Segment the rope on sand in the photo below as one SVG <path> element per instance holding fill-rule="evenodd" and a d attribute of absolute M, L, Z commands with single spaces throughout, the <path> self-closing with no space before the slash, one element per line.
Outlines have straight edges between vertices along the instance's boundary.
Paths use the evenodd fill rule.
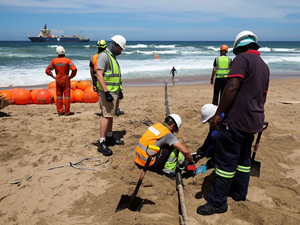
<path fill-rule="evenodd" d="M 96 171 L 99 169 L 93 168 L 79 167 L 75 166 L 83 161 L 87 160 L 91 160 L 92 158 L 87 157 L 75 163 L 69 162 L 69 164 L 56 166 L 54 167 L 49 168 L 46 170 L 51 170 L 59 168 L 61 168 L 65 167 L 70 166 L 76 169 L 87 170 L 92 170 Z M 94 164 L 94 166 L 99 166 L 107 162 L 108 162 L 109 158 L 105 160 L 105 161 L 98 164 Z M 112 162 L 111 161 L 107 167 L 109 167 L 110 166 Z"/>

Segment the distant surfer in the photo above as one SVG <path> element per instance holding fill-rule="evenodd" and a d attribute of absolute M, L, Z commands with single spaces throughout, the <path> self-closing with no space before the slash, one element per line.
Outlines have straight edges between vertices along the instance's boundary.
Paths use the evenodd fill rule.
<path fill-rule="evenodd" d="M 174 66 L 173 67 L 170 72 L 171 75 L 172 73 L 172 78 L 173 80 L 176 72 L 177 75 L 177 71 Z"/>

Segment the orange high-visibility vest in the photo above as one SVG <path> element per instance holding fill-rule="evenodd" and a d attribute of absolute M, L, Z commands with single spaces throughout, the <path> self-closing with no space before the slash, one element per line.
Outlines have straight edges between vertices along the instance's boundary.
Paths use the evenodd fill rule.
<path fill-rule="evenodd" d="M 156 141 L 163 137 L 171 132 L 168 128 L 161 123 L 157 123 L 148 128 L 148 129 L 143 135 L 140 139 L 138 144 L 136 148 L 135 158 L 135 162 L 143 167 L 147 161 L 148 155 L 153 155 L 157 153 L 158 151 L 153 150 L 147 149 L 148 145 L 153 145 L 155 146 Z M 156 157 L 153 157 L 151 161 L 149 166 L 153 165 L 155 161 Z M 146 148 L 147 150 L 147 152 L 146 153 Z"/>
<path fill-rule="evenodd" d="M 94 69 L 94 75 L 98 74 L 97 73 L 97 61 L 99 53 L 95 54 L 92 58 L 92 61 Z"/>

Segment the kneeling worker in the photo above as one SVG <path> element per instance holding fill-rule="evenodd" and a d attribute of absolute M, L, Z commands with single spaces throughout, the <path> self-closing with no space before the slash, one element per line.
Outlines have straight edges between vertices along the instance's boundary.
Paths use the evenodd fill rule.
<path fill-rule="evenodd" d="M 155 124 L 149 127 L 147 131 L 143 135 L 140 140 L 136 148 L 135 158 L 135 162 L 140 169 L 143 168 L 147 160 L 148 156 L 146 149 L 148 145 L 152 145 L 160 147 L 160 151 L 156 152 L 152 150 L 151 151 L 147 150 L 150 155 L 158 154 L 153 157 L 148 168 L 148 170 L 164 175 L 170 178 L 174 178 L 175 174 L 176 166 L 178 164 L 181 166 L 187 165 L 188 163 L 193 164 L 193 160 L 191 154 L 187 148 L 181 143 L 179 141 L 174 134 L 178 132 L 182 124 L 182 121 L 179 115 L 175 114 L 171 114 L 166 117 L 164 122 Z"/>

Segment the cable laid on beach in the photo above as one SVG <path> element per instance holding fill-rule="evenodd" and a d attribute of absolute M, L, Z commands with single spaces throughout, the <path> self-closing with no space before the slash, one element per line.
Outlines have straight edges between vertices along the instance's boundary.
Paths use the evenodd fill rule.
<path fill-rule="evenodd" d="M 176 188 L 178 192 L 179 200 L 180 212 L 180 216 L 181 224 L 186 225 L 190 224 L 189 223 L 187 209 L 185 202 L 184 194 L 183 190 L 183 183 L 181 173 L 180 171 L 176 172 Z M 168 102 L 167 83 L 166 81 L 165 84 L 165 98 L 166 112 L 166 116 L 170 115 L 169 105 Z"/>
<path fill-rule="evenodd" d="M 165 98 L 166 112 L 166 116 L 169 115 L 170 115 L 169 107 L 168 100 L 167 86 L 167 82 L 165 82 Z"/>

